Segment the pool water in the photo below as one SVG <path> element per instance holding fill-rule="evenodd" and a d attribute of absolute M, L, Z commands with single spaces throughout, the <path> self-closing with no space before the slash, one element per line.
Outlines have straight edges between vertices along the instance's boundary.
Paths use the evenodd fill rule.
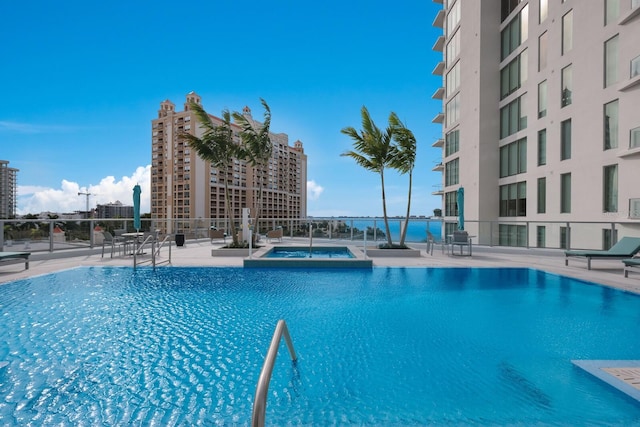
<path fill-rule="evenodd" d="M 376 268 L 369 270 L 332 270 L 211 268 L 77 268 L 0 286 L 0 360 L 9 364 L 0 370 L 0 419 L 3 425 L 249 425 L 257 378 L 278 319 L 286 319 L 299 360 L 294 367 L 282 343 L 269 388 L 266 424 L 321 425 L 640 425 L 640 404 L 571 365 L 571 359 L 637 359 L 640 353 L 640 296 L 527 269 Z"/>
<path fill-rule="evenodd" d="M 302 258 L 310 259 L 308 258 L 327 259 L 333 258 L 342 259 L 350 259 L 356 257 L 345 247 L 315 247 L 310 250 L 308 247 L 274 247 L 265 254 L 263 258 L 293 258 L 297 259 Z"/>

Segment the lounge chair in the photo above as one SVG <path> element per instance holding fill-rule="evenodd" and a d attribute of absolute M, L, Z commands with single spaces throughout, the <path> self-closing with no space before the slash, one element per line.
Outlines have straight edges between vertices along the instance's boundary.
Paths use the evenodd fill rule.
<path fill-rule="evenodd" d="M 636 267 L 640 268 L 640 258 L 632 258 L 628 259 L 623 259 L 622 261 L 624 264 L 624 277 L 627 278 L 629 273 L 632 269 L 632 268 Z"/>
<path fill-rule="evenodd" d="M 631 258 L 640 251 L 640 238 L 632 237 L 624 237 L 608 250 L 571 250 L 565 251 L 565 266 L 568 266 L 569 257 L 581 257 L 587 259 L 587 266 L 590 271 L 591 267 L 591 259 L 620 259 Z"/>
<path fill-rule="evenodd" d="M 29 268 L 29 257 L 31 253 L 29 252 L 0 252 L 0 262 L 13 260 L 16 259 L 24 259 L 25 261 L 25 269 L 28 270 Z"/>
<path fill-rule="evenodd" d="M 266 238 L 268 243 L 269 242 L 274 239 L 278 239 L 279 242 L 282 242 L 283 233 L 283 229 L 281 228 L 276 228 L 278 229 L 271 230 L 266 233 Z"/>

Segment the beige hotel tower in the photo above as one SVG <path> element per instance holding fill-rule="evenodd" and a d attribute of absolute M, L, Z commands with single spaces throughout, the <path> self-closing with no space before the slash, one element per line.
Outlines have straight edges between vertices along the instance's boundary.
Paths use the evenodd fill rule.
<path fill-rule="evenodd" d="M 225 171 L 217 169 L 201 159 L 178 135 L 183 131 L 198 136 L 202 134 L 196 115 L 189 110 L 189 103 L 193 102 L 201 105 L 201 97 L 192 91 L 186 97 L 184 111 L 178 112 L 170 100 L 161 101 L 157 119 L 152 120 L 151 216 L 165 232 L 194 229 L 212 224 L 224 224 L 226 217 L 224 193 L 224 180 L 229 184 L 235 218 L 239 220 L 242 216 L 242 208 L 250 208 L 252 217 L 257 204 L 259 179 L 257 170 L 242 160 L 237 160 Z M 288 224 L 291 219 L 306 218 L 307 159 L 301 141 L 296 141 L 293 146 L 288 146 L 288 136 L 283 133 L 270 133 L 274 151 L 264 172 L 263 204 L 260 218 L 272 220 L 269 224 Z M 253 121 L 250 108 L 244 107 L 243 114 Z M 239 142 L 239 126 L 234 133 Z M 218 117 L 212 116 L 213 122 L 221 122 Z M 208 224 L 196 224 L 197 220 Z"/>
<path fill-rule="evenodd" d="M 442 125 L 442 136 L 432 146 L 442 149 L 442 162 L 433 169 L 442 172 L 442 189 L 434 193 L 443 196 L 443 213 L 450 233 L 458 215 L 456 196 L 458 188 L 464 187 L 465 228 L 482 244 L 559 248 L 563 247 L 605 249 L 622 236 L 640 236 L 640 0 L 434 0 L 442 6 L 432 24 L 443 30 L 432 49 L 443 54 L 432 73 L 442 77 L 442 85 L 432 96 L 442 102 L 442 111 L 432 121 Z"/>

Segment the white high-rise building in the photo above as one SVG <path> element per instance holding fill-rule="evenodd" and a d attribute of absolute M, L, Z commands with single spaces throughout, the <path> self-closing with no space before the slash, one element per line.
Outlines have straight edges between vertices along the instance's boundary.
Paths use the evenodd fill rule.
<path fill-rule="evenodd" d="M 9 167 L 9 161 L 4 160 L 0 160 L 0 218 L 14 218 L 16 214 L 17 196 L 17 175 L 18 169 Z"/>
<path fill-rule="evenodd" d="M 443 77 L 442 85 L 432 97 L 442 101 L 442 111 L 432 121 L 442 124 L 443 136 L 432 145 L 442 149 L 443 162 L 434 169 L 443 171 L 442 185 L 443 211 L 450 232 L 458 215 L 457 190 L 463 186 L 465 226 L 483 244 L 540 247 L 606 248 L 623 235 L 640 235 L 640 0 L 443 0 L 435 1 L 443 6 L 432 24 L 444 30 L 432 48 L 444 55 L 432 73 Z"/>

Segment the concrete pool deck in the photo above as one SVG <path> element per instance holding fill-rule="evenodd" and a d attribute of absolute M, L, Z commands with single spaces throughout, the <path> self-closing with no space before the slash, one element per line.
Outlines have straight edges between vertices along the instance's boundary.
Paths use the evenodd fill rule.
<path fill-rule="evenodd" d="M 370 257 L 375 267 L 525 267 L 600 284 L 640 294 L 640 275 L 632 272 L 625 278 L 623 272 L 623 263 L 619 260 L 600 260 L 588 271 L 585 261 L 572 260 L 568 267 L 564 265 L 564 250 L 550 249 L 473 246 L 473 256 L 452 256 L 442 252 L 439 246 L 435 248 L 432 255 L 426 253 L 426 243 L 408 243 L 410 247 L 420 250 L 420 257 Z M 133 266 L 133 256 L 101 257 L 101 246 L 92 249 L 45 252 L 32 251 L 29 270 L 25 270 L 23 262 L 9 263 L 4 261 L 0 266 L 0 283 L 16 280 L 82 266 Z M 171 252 L 171 266 L 242 267 L 245 258 L 241 256 L 229 257 L 212 257 L 211 249 L 223 247 L 224 243 L 211 243 L 209 239 L 187 240 L 183 247 L 173 246 Z M 362 242 L 321 239 L 314 239 L 314 246 L 328 245 L 333 246 L 351 246 L 363 251 Z M 296 238 L 285 238 L 276 244 L 261 243 L 261 252 L 273 246 L 302 246 L 308 243 L 308 239 Z M 161 257 L 158 262 L 165 261 L 168 256 L 168 248 L 161 249 Z M 138 257 L 139 261 L 149 260 L 149 255 Z M 374 245 L 369 242 L 366 248 L 373 249 Z"/>

